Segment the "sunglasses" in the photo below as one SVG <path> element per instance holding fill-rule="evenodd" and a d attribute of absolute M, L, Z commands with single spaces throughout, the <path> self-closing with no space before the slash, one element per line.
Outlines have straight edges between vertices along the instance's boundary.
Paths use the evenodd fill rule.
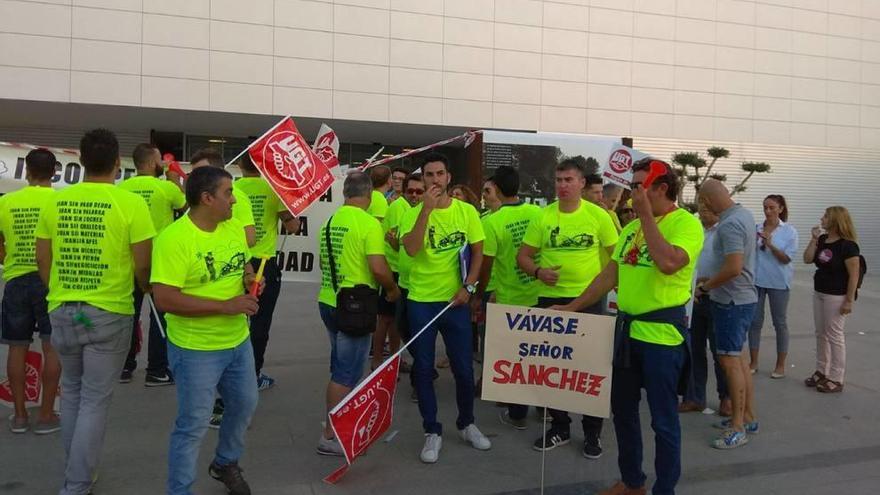
<path fill-rule="evenodd" d="M 408 194 L 422 194 L 426 191 L 424 189 L 420 189 L 410 188 L 406 190 L 407 195 Z"/>

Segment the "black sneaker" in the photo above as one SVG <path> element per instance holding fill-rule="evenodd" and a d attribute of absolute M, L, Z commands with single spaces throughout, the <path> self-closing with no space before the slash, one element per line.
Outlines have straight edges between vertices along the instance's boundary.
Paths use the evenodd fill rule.
<path fill-rule="evenodd" d="M 156 387 L 174 385 L 174 380 L 171 374 L 167 371 L 159 375 L 148 372 L 146 373 L 145 382 L 145 387 Z"/>
<path fill-rule="evenodd" d="M 133 377 L 133 370 L 123 369 L 120 375 L 119 382 L 125 384 L 125 383 L 129 383 L 132 381 Z"/>
<path fill-rule="evenodd" d="M 601 457 L 603 452 L 599 435 L 588 433 L 584 442 L 583 453 L 583 457 L 590 459 L 597 459 Z"/>
<path fill-rule="evenodd" d="M 557 431 L 550 429 L 540 438 L 536 440 L 532 448 L 537 451 L 548 451 L 560 446 L 568 444 L 570 441 L 570 432 L 565 432 Z"/>
<path fill-rule="evenodd" d="M 223 483 L 230 495 L 251 495 L 251 491 L 248 484 L 244 479 L 242 475 L 243 470 L 238 466 L 237 462 L 224 466 L 220 466 L 213 462 L 209 467 L 209 475 L 213 478 Z"/>

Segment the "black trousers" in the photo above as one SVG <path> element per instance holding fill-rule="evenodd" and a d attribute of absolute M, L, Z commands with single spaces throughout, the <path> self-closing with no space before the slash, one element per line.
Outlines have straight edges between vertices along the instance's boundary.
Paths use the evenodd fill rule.
<path fill-rule="evenodd" d="M 147 374 L 160 376 L 166 373 L 168 367 L 167 352 L 167 340 L 162 337 L 157 320 L 151 309 L 149 313 L 148 355 Z M 137 331 L 143 303 L 144 295 L 135 281 L 134 298 L 133 328 L 129 352 L 124 365 L 124 370 L 133 371 L 137 368 L 137 352 L 141 340 Z M 164 312 L 159 312 L 162 328 L 167 328 Z"/>
<path fill-rule="evenodd" d="M 259 311 L 250 318 L 250 334 L 254 355 L 256 376 L 259 376 L 264 363 L 264 357 L 268 342 L 275 307 L 280 293 L 281 283 L 281 272 L 274 257 L 268 260 L 264 268 L 263 276 L 265 280 L 265 287 L 259 298 Z M 252 258 L 251 263 L 255 272 L 259 269 L 261 258 Z"/>

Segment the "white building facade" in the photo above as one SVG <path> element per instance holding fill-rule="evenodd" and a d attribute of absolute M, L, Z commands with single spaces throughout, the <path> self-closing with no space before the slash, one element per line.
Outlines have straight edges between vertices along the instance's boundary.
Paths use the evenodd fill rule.
<path fill-rule="evenodd" d="M 865 252 L 880 259 L 880 225 L 872 200 L 880 183 L 877 154 L 880 149 L 880 0 L 335 0 L 50 0 L 38 1 L 0 0 L 0 140 L 59 146 L 74 145 L 80 131 L 100 124 L 117 130 L 125 143 L 150 139 L 150 130 L 241 136 L 257 135 L 279 115 L 291 114 L 311 129 L 323 120 L 334 125 L 343 141 L 419 145 L 450 136 L 466 127 L 630 136 L 636 147 L 667 160 L 676 151 L 702 151 L 713 144 L 729 148 L 732 156 L 719 166 L 732 183 L 744 174 L 737 169 L 741 161 L 765 161 L 773 165 L 773 174 L 754 177 L 742 199 L 761 219 L 760 200 L 770 192 L 790 197 L 791 216 L 804 241 L 826 205 L 841 204 L 853 210 Z"/>

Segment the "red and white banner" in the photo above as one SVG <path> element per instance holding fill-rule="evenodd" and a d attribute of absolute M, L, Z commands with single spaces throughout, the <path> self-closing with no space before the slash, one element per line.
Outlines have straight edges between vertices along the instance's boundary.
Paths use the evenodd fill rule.
<path fill-rule="evenodd" d="M 602 171 L 602 176 L 606 183 L 610 182 L 623 187 L 629 190 L 633 174 L 632 167 L 634 163 L 648 156 L 640 151 L 621 145 L 612 150 L 606 163 Z"/>
<path fill-rule="evenodd" d="M 38 405 L 40 400 L 41 392 L 41 378 L 43 359 L 42 355 L 38 352 L 32 351 L 28 351 L 25 362 L 25 401 L 26 405 Z M 13 408 L 14 401 L 10 385 L 8 379 L 0 384 L 0 403 Z"/>
<path fill-rule="evenodd" d="M 391 424 L 393 415 L 393 405 L 396 389 L 401 353 L 398 352 L 375 370 L 330 411 L 329 418 L 335 437 L 343 448 L 346 460 L 346 464 L 327 476 L 323 481 L 334 484 L 345 474 L 350 466 L 357 457 L 364 454 L 371 445 L 387 431 Z"/>
<path fill-rule="evenodd" d="M 308 207 L 328 190 L 335 179 L 327 165 L 311 148 L 298 130 L 292 119 L 288 115 L 247 148 L 255 165 L 291 213 L 295 216 L 301 215 Z"/>
<path fill-rule="evenodd" d="M 317 156 L 323 160 L 326 166 L 331 169 L 339 165 L 338 155 L 339 151 L 339 140 L 334 130 L 322 123 L 315 141 L 313 145 L 313 150 Z"/>
<path fill-rule="evenodd" d="M 611 317 L 489 303 L 487 310 L 485 352 L 483 376 L 482 400 L 548 407 L 600 417 L 609 417 L 612 374 L 612 357 L 615 319 Z"/>

